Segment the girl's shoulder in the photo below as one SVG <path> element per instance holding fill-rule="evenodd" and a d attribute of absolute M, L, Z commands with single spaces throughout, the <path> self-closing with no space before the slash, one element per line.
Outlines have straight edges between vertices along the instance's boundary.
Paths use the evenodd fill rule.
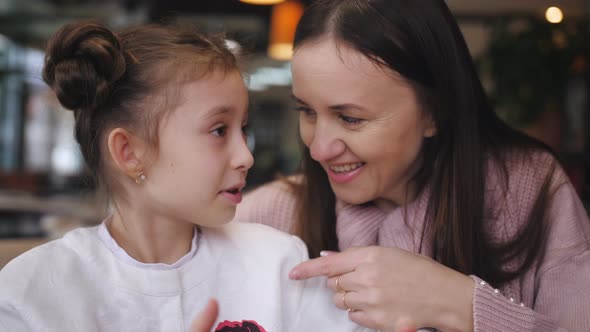
<path fill-rule="evenodd" d="M 64 269 L 74 272 L 73 266 L 82 264 L 82 260 L 76 243 L 83 243 L 88 246 L 92 241 L 90 241 L 96 231 L 96 227 L 86 227 L 70 231 L 61 238 L 50 241 L 37 247 L 33 248 L 18 256 L 8 263 L 0 272 L 0 285 L 11 285 L 11 287 L 0 287 L 0 298 L 10 293 L 16 294 L 20 292 L 24 293 L 29 286 L 33 285 L 35 280 L 42 280 L 57 271 L 64 271 Z"/>
<path fill-rule="evenodd" d="M 283 259 L 287 258 L 299 261 L 302 261 L 308 258 L 307 249 L 302 240 L 295 236 L 266 225 L 254 223 L 243 223 L 234 221 L 220 227 L 203 229 L 203 237 L 211 246 L 221 247 L 221 250 L 236 252 L 243 256 L 251 257 L 258 260 L 264 257 L 275 257 L 279 259 Z"/>

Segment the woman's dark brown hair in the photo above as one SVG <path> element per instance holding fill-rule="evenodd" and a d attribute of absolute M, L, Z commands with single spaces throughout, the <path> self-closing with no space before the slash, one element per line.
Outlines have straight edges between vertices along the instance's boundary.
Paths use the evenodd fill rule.
<path fill-rule="evenodd" d="M 223 39 L 205 36 L 189 26 L 155 25 L 145 25 L 128 28 L 118 33 L 113 32 L 103 25 L 93 22 L 81 22 L 65 25 L 49 40 L 43 71 L 43 79 L 55 92 L 61 104 L 75 114 L 75 135 L 87 165 L 97 184 L 105 185 L 110 192 L 115 185 L 105 168 L 104 139 L 110 129 L 121 127 L 140 135 L 154 145 L 157 145 L 157 130 L 159 121 L 169 109 L 173 109 L 178 100 L 173 94 L 178 91 L 179 85 L 199 78 L 212 70 L 238 70 L 236 58 L 227 47 Z"/>
<path fill-rule="evenodd" d="M 544 219 L 549 182 L 554 168 L 549 173 L 525 225 L 515 237 L 503 243 L 495 243 L 486 235 L 484 221 L 485 187 L 488 161 L 492 160 L 500 166 L 504 189 L 508 187 L 507 157 L 515 153 L 525 157 L 533 151 L 550 151 L 546 146 L 507 126 L 490 108 L 463 37 L 453 16 L 443 0 L 318 0 L 307 9 L 298 25 L 295 38 L 295 49 L 321 37 L 328 36 L 355 49 L 382 67 L 399 73 L 412 85 L 424 110 L 432 116 L 436 123 L 437 135 L 424 141 L 422 152 L 423 164 L 413 179 L 419 191 L 428 186 L 431 191 L 425 218 L 434 253 L 433 258 L 444 265 L 466 274 L 475 274 L 497 285 L 510 281 L 530 267 L 542 251 L 546 230 Z M 309 150 L 304 148 L 302 165 L 303 182 L 295 187 L 299 206 L 295 232 L 308 244 L 310 256 L 317 257 L 320 250 L 338 250 L 338 241 L 336 232 L 335 197 L 325 173 L 319 164 L 311 158 Z M 517 267 L 508 271 L 502 267 L 516 258 L 519 263 Z"/>

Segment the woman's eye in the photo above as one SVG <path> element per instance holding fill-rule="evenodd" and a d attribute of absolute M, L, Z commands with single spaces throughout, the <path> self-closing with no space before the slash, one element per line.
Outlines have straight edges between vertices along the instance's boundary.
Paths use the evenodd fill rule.
<path fill-rule="evenodd" d="M 358 124 L 362 122 L 363 120 L 357 118 L 345 116 L 343 115 L 341 115 L 339 116 L 341 120 L 348 124 Z"/>
<path fill-rule="evenodd" d="M 217 128 L 212 131 L 212 134 L 219 137 L 222 137 L 226 135 L 227 130 L 228 129 L 224 126 Z"/>
<path fill-rule="evenodd" d="M 299 112 L 301 112 L 308 116 L 314 115 L 315 113 L 310 108 L 301 106 L 298 106 L 295 110 Z"/>

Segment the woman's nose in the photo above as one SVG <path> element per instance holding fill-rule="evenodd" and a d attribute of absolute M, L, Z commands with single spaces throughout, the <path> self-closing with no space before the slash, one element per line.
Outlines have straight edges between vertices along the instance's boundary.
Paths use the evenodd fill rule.
<path fill-rule="evenodd" d="M 319 162 L 326 161 L 333 159 L 341 154 L 345 151 L 345 144 L 331 129 L 324 127 L 316 126 L 311 143 L 309 147 L 310 152 L 313 159 Z"/>

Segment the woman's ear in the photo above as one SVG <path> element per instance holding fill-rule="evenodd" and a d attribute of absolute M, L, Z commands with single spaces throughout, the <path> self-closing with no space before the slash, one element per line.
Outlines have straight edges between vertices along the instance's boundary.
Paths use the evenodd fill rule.
<path fill-rule="evenodd" d="M 108 146 L 109 154 L 115 165 L 121 172 L 132 178 L 136 178 L 139 172 L 143 172 L 144 162 L 147 152 L 147 143 L 142 139 L 133 134 L 127 130 L 122 128 L 115 128 L 108 134 Z"/>
<path fill-rule="evenodd" d="M 425 124 L 423 136 L 426 138 L 430 138 L 436 135 L 437 131 L 436 123 L 435 122 L 432 116 L 433 115 L 429 113 L 425 113 L 424 116 L 424 122 Z"/>

